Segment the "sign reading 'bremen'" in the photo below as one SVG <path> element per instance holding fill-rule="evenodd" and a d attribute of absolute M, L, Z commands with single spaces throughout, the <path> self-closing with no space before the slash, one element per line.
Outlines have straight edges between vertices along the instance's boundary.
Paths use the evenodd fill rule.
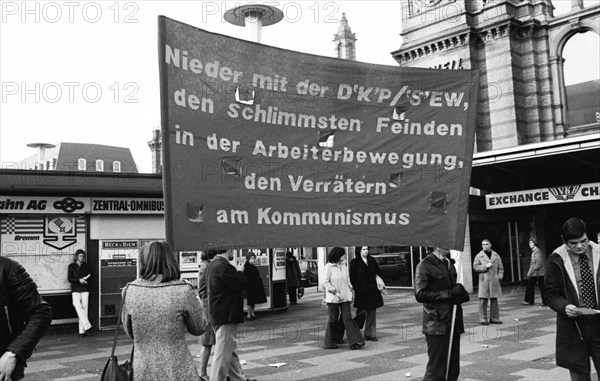
<path fill-rule="evenodd" d="M 274 248 L 281 247 L 351 245 L 437 245 L 462 250 L 464 239 L 478 94 L 478 73 L 473 71 L 443 71 L 375 65 L 298 53 L 210 33 L 164 17 L 159 17 L 159 43 L 166 230 L 168 239 L 177 251 L 194 250 L 209 246 Z"/>
<path fill-rule="evenodd" d="M 587 184 L 560 186 L 522 191 L 492 194 L 486 195 L 486 209 L 494 209 L 518 207 L 581 201 L 596 201 L 600 200 L 600 183 L 591 183 Z"/>

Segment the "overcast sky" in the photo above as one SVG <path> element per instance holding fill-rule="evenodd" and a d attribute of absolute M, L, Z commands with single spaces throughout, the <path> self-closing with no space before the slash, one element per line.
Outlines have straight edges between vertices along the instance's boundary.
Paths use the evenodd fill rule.
<path fill-rule="evenodd" d="M 157 55 L 157 16 L 161 14 L 206 30 L 250 40 L 250 30 L 224 22 L 222 15 L 225 11 L 235 6 L 235 2 L 184 1 L 80 2 L 70 5 L 65 2 L 31 2 L 27 4 L 32 13 L 25 13 L 21 2 L 3 2 L 3 18 L 0 31 L 0 74 L 3 86 L 0 119 L 0 160 L 4 166 L 36 153 L 34 149 L 26 147 L 26 143 L 43 142 L 55 144 L 61 142 L 81 142 L 129 147 L 141 172 L 151 172 L 150 152 L 147 143 L 152 138 L 152 130 L 160 125 L 158 60 Z M 400 1 L 338 2 L 297 1 L 273 3 L 285 12 L 285 17 L 280 23 L 263 29 L 262 43 L 318 55 L 333 56 L 334 49 L 333 39 L 344 11 L 357 38 L 358 60 L 394 66 L 390 53 L 400 47 Z"/>
<path fill-rule="evenodd" d="M 209 31 L 245 39 L 250 38 L 248 29 L 226 23 L 222 16 L 226 10 L 245 2 L 201 1 L 149 1 L 1 1 L 2 15 L 0 26 L 0 79 L 2 83 L 2 100 L 0 104 L 0 161 L 4 168 L 35 153 L 34 149 L 26 147 L 27 143 L 40 142 L 56 144 L 62 142 L 96 143 L 130 148 L 141 172 L 151 172 L 151 157 L 147 142 L 152 138 L 152 131 L 160 125 L 157 31 L 157 16 L 161 14 Z M 318 1 L 268 2 L 283 10 L 285 17 L 280 23 L 263 29 L 262 44 L 326 56 L 334 56 L 333 38 L 344 12 L 357 39 L 357 60 L 366 62 L 390 65 L 397 65 L 389 53 L 400 48 L 401 0 L 381 1 Z M 598 50 L 588 54 L 598 57 Z"/>

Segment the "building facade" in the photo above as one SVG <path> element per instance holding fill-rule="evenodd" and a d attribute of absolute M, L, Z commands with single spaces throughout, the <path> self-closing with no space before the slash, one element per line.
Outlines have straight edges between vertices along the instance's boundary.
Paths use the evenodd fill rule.
<path fill-rule="evenodd" d="M 593 238 L 600 229 L 600 198 L 599 168 L 600 154 L 600 82 L 595 75 L 576 83 L 567 83 L 565 48 L 574 36 L 590 33 L 597 39 L 600 32 L 600 3 L 572 0 L 566 13 L 555 16 L 553 3 L 549 0 L 403 0 L 402 34 L 403 44 L 391 54 L 401 66 L 440 69 L 472 69 L 480 72 L 479 105 L 471 184 L 474 189 L 469 208 L 468 243 L 473 255 L 465 249 L 462 260 L 469 276 L 472 256 L 481 249 L 481 239 L 491 239 L 494 250 L 501 254 L 506 271 L 504 282 L 521 282 L 528 270 L 530 251 L 527 244 L 530 237 L 537 238 L 542 249 L 548 254 L 560 244 L 560 227 L 567 218 L 577 216 L 588 222 L 588 235 Z M 581 72 L 598 65 L 599 59 L 594 63 L 581 62 Z M 477 286 L 477 277 L 472 276 L 472 286 Z"/>

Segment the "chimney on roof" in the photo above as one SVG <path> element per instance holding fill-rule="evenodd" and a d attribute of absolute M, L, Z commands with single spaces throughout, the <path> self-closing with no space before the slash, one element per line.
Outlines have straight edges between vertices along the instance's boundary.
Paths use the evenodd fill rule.
<path fill-rule="evenodd" d="M 45 165 L 46 149 L 55 147 L 55 145 L 48 143 L 30 143 L 26 146 L 33 148 L 37 148 L 37 155 L 38 153 L 36 169 L 49 169 L 51 168 L 46 168 Z"/>
<path fill-rule="evenodd" d="M 153 131 L 153 135 L 152 140 L 148 142 L 151 151 L 152 159 L 152 173 L 162 173 L 162 144 L 161 131 L 159 127 Z"/>

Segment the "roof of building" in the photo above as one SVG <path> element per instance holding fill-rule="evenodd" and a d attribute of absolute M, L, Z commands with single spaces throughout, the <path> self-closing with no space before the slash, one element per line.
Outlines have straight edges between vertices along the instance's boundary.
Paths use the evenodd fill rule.
<path fill-rule="evenodd" d="M 86 171 L 96 172 L 96 160 L 103 160 L 103 172 L 114 172 L 113 163 L 120 162 L 120 172 L 125 173 L 138 173 L 137 166 L 129 148 L 87 143 L 77 143 L 61 142 L 53 148 L 47 148 L 45 151 L 45 160 L 56 159 L 56 163 L 53 167 L 54 170 L 69 171 L 78 171 L 78 159 L 86 159 Z M 39 161 L 37 153 L 21 161 L 23 162 L 26 168 L 30 168 Z"/>

